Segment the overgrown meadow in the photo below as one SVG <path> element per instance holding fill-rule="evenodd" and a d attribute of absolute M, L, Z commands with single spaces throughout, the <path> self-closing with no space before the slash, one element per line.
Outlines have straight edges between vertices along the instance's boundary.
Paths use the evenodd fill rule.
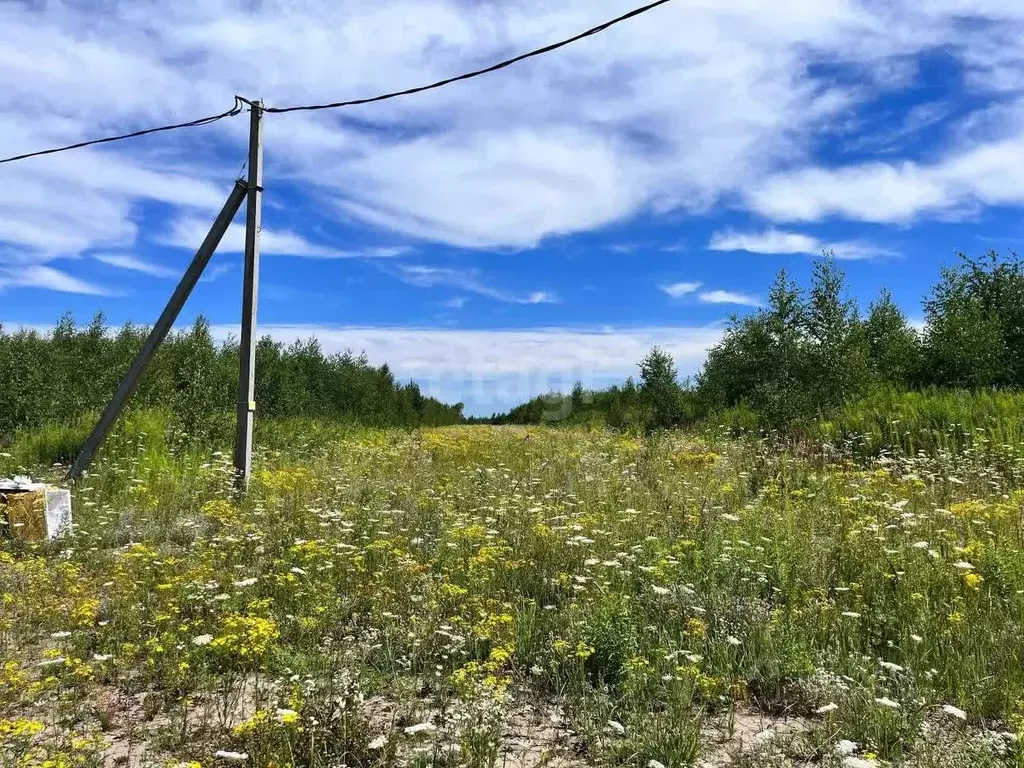
<path fill-rule="evenodd" d="M 3 542 L 0 556 L 0 763 L 6 766 L 542 766 L 975 766 L 1024 765 L 1017 739 L 1024 726 L 1024 455 L 1015 447 L 981 441 L 917 456 L 878 451 L 869 458 L 838 445 L 672 433 L 636 438 L 606 431 L 486 426 L 394 431 L 267 423 L 250 492 L 243 500 L 233 495 L 229 456 L 169 440 L 135 415 L 74 494 L 75 530 L 57 543 Z M 0 464 L 0 476 L 43 454 L 27 437 Z"/>

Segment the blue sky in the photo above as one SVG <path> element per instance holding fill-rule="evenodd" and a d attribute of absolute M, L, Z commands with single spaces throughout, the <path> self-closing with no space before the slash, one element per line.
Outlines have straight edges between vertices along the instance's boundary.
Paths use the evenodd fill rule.
<path fill-rule="evenodd" d="M 1024 229 L 1024 4 L 1016 0 L 774 0 L 678 0 L 578 45 L 481 79 L 406 99 L 340 112 L 267 115 L 265 130 L 265 196 L 260 328 L 284 341 L 316 334 L 328 350 L 359 349 L 445 399 L 466 401 L 470 413 L 490 412 L 578 379 L 596 387 L 626 377 L 651 343 L 674 352 L 684 373 L 696 371 L 730 315 L 753 310 L 782 266 L 803 282 L 823 247 L 841 258 L 853 295 L 865 304 L 886 286 L 913 320 L 921 317 L 921 298 L 956 251 L 1014 250 Z M 575 33 L 631 8 L 634 0 L 460 2 L 456 0 L 263 0 L 94 1 L 0 4 L 0 148 L 11 154 L 223 111 L 237 92 L 278 106 L 364 96 L 445 77 Z M 247 117 L 210 126 L 0 167 L 0 322 L 48 327 L 66 310 L 84 321 L 101 309 L 112 323 L 152 323 L 224 199 L 244 160 Z M 182 315 L 185 323 L 201 312 L 226 336 L 239 317 L 241 228 L 234 227 Z"/>

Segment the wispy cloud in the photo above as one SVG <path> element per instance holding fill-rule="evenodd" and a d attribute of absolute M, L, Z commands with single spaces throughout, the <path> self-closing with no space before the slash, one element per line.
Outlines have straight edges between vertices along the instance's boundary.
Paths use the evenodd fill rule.
<path fill-rule="evenodd" d="M 758 307 L 762 306 L 762 302 L 758 297 L 748 294 L 723 290 L 713 290 L 698 294 L 698 300 L 703 303 L 712 304 L 729 304 L 753 307 Z"/>
<path fill-rule="evenodd" d="M 466 297 L 455 297 L 441 303 L 442 307 L 456 310 L 461 309 L 466 305 L 467 301 Z"/>
<path fill-rule="evenodd" d="M 393 258 L 410 253 L 413 249 L 407 246 L 372 247 L 358 250 L 334 248 L 314 243 L 296 232 L 263 228 L 260 233 L 260 251 L 265 254 L 330 260 L 360 258 L 375 259 Z M 209 229 L 211 222 L 195 217 L 187 217 L 175 221 L 170 232 L 160 238 L 161 244 L 194 250 L 201 244 Z M 243 225 L 236 223 L 230 226 L 218 248 L 218 252 L 237 253 L 244 252 L 245 230 Z"/>
<path fill-rule="evenodd" d="M 675 299 L 681 298 L 687 295 L 692 294 L 699 290 L 702 285 L 701 282 L 692 281 L 688 282 L 678 282 L 660 286 L 660 289 L 669 296 Z"/>
<path fill-rule="evenodd" d="M 229 272 L 233 269 L 233 265 L 226 263 L 208 265 L 205 271 L 199 282 L 206 283 L 213 282 Z"/>
<path fill-rule="evenodd" d="M 130 254 L 94 254 L 93 258 L 102 263 L 121 269 L 133 271 L 160 278 L 172 278 L 181 275 L 179 271 L 162 265 L 151 262 Z"/>
<path fill-rule="evenodd" d="M 775 229 L 771 229 L 760 232 L 745 232 L 727 231 L 714 233 L 708 245 L 709 250 L 718 251 L 742 251 L 763 254 L 805 254 L 820 255 L 824 253 L 830 253 L 838 259 L 849 260 L 861 260 L 882 258 L 897 255 L 892 249 L 866 242 L 852 241 L 827 242 L 806 234 Z"/>
<path fill-rule="evenodd" d="M 455 288 L 506 303 L 521 304 L 537 304 L 558 303 L 556 294 L 546 291 L 533 291 L 521 294 L 495 287 L 486 281 L 477 269 L 464 270 L 412 265 L 401 265 L 390 271 L 404 282 L 415 287 L 427 288 L 443 286 Z"/>
<path fill-rule="evenodd" d="M 110 289 L 75 277 L 50 266 L 36 264 L 13 268 L 0 266 L 0 291 L 9 288 L 36 288 L 59 292 L 100 296 L 116 295 Z"/>

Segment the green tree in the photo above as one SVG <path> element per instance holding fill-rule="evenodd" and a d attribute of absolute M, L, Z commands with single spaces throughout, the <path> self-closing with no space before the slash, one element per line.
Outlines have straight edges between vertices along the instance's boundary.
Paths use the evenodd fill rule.
<path fill-rule="evenodd" d="M 678 426 L 684 418 L 684 393 L 678 382 L 676 366 L 673 357 L 656 345 L 639 365 L 641 383 L 640 392 L 650 415 L 649 429 L 663 429 Z"/>
<path fill-rule="evenodd" d="M 920 341 L 915 330 L 908 325 L 905 315 L 894 302 L 889 291 L 884 288 L 878 297 L 870 306 L 868 315 L 863 324 L 863 331 L 866 338 L 872 375 L 876 382 L 901 388 L 908 387 L 917 381 L 921 373 L 921 358 Z"/>
<path fill-rule="evenodd" d="M 819 413 L 863 394 L 869 385 L 871 374 L 869 345 L 858 315 L 856 304 L 845 296 L 845 276 L 827 253 L 825 258 L 816 263 L 805 316 L 807 352 L 807 368 L 804 383 L 806 403 Z"/>
<path fill-rule="evenodd" d="M 1024 269 L 1015 254 L 1005 259 L 994 251 L 977 260 L 960 253 L 961 264 L 943 269 L 939 281 L 933 288 L 925 304 L 927 327 L 925 342 L 930 379 L 933 384 L 962 387 L 1024 386 Z"/>

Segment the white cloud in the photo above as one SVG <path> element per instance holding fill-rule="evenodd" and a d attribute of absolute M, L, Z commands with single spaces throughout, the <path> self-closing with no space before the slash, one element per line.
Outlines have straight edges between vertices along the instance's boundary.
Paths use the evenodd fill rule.
<path fill-rule="evenodd" d="M 458 310 L 463 308 L 467 302 L 466 297 L 456 297 L 442 302 L 441 306 L 445 308 Z"/>
<path fill-rule="evenodd" d="M 558 298 L 554 293 L 547 291 L 532 291 L 527 297 L 526 301 L 530 304 L 558 303 Z"/>
<path fill-rule="evenodd" d="M 895 251 L 875 244 L 855 241 L 826 242 L 805 234 L 774 229 L 751 233 L 736 232 L 732 230 L 714 233 L 708 245 L 709 250 L 718 251 L 743 251 L 762 254 L 806 254 L 819 255 L 830 252 L 835 258 L 843 260 L 863 260 L 895 255 Z"/>
<path fill-rule="evenodd" d="M 36 264 L 17 267 L 0 267 L 0 291 L 11 288 L 35 288 L 60 292 L 104 296 L 110 296 L 114 293 L 106 288 L 72 276 L 62 271 L 46 265 Z"/>
<path fill-rule="evenodd" d="M 557 303 L 558 299 L 555 294 L 547 291 L 534 291 L 522 294 L 498 288 L 487 282 L 478 270 L 474 269 L 465 270 L 414 265 L 400 265 L 390 272 L 406 283 L 415 287 L 428 288 L 443 286 L 455 288 L 506 303 L 523 304 L 534 304 Z"/>
<path fill-rule="evenodd" d="M 233 264 L 216 264 L 208 265 L 199 281 L 202 283 L 208 283 L 213 282 L 229 272 L 233 269 Z"/>
<path fill-rule="evenodd" d="M 179 277 L 183 273 L 179 271 L 145 260 L 130 254 L 94 254 L 93 258 L 105 264 L 118 268 L 138 272 L 156 277 L 167 278 Z"/>
<path fill-rule="evenodd" d="M 730 304 L 754 307 L 758 307 L 762 306 L 761 300 L 755 296 L 742 293 L 723 290 L 714 290 L 700 293 L 698 298 L 702 303 L 715 304 Z"/>
<path fill-rule="evenodd" d="M 338 249 L 312 243 L 301 235 L 295 232 L 262 228 L 260 232 L 260 254 L 304 257 L 316 259 L 379 258 L 392 258 L 411 252 L 410 247 L 379 247 L 356 250 Z M 196 218 L 184 218 L 174 221 L 170 232 L 160 239 L 161 244 L 193 250 L 197 249 L 205 238 L 213 221 Z M 226 253 L 244 253 L 245 227 L 240 223 L 234 223 L 229 226 L 217 250 Z"/>
<path fill-rule="evenodd" d="M 475 81 L 346 113 L 359 121 L 331 113 L 266 117 L 267 199 L 298 188 L 312 227 L 324 216 L 467 247 L 531 247 L 545 238 L 592 230 L 645 213 L 700 213 L 736 196 L 775 221 L 811 221 L 834 215 L 871 221 L 902 222 L 972 205 L 1024 204 L 1019 136 L 940 151 L 937 159 L 868 164 L 832 171 L 815 166 L 816 139 L 857 118 L 860 108 L 884 92 L 914 82 L 916 54 L 941 48 L 966 67 L 966 87 L 1012 99 L 1024 77 L 1024 15 L 1012 0 L 873 3 L 869 0 L 698 0 L 670 4 L 558 53 Z M 222 111 L 236 92 L 262 96 L 274 104 L 313 102 L 373 93 L 440 78 L 575 32 L 632 7 L 632 0 L 566 0 L 555 5 L 518 0 L 483 5 L 452 0 L 290 0 L 248 4 L 230 0 L 110 0 L 101 16 L 82 3 L 0 3 L 0 146 L 11 153 Z M 5 166 L 0 187 L 0 242 L 25 248 L 36 262 L 96 249 L 130 249 L 141 228 L 165 217 L 202 219 L 219 208 L 244 151 L 245 120 L 241 118 L 212 126 Z M 302 232 L 267 232 L 267 249 L 315 258 L 347 257 L 355 254 L 310 242 L 304 223 Z M 968 12 L 985 18 L 982 24 L 964 22 Z M 835 78 L 835 65 L 854 71 Z"/>
<path fill-rule="evenodd" d="M 695 292 L 702 286 L 702 282 L 678 282 L 660 286 L 662 291 L 671 297 L 677 299 Z"/>
<path fill-rule="evenodd" d="M 766 254 L 813 253 L 819 251 L 820 245 L 816 239 L 802 234 L 771 229 L 760 233 L 740 233 L 731 231 L 715 233 L 712 237 L 707 248 L 714 251 L 743 251 Z"/>

